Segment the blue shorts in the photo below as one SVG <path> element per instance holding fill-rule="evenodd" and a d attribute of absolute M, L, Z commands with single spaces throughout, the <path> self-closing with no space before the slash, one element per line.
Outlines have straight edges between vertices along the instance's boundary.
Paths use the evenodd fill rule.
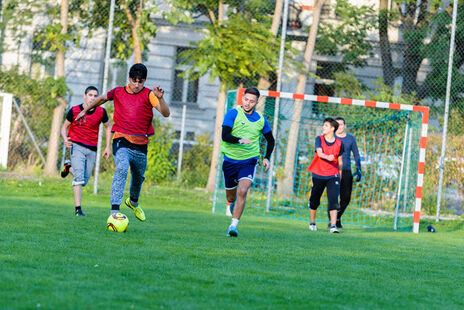
<path fill-rule="evenodd" d="M 228 190 L 234 189 L 238 186 L 238 182 L 242 179 L 249 179 L 252 183 L 254 180 L 256 167 L 257 165 L 257 160 L 248 161 L 243 163 L 233 163 L 228 161 L 224 161 L 222 166 L 225 183 L 225 189 Z"/>

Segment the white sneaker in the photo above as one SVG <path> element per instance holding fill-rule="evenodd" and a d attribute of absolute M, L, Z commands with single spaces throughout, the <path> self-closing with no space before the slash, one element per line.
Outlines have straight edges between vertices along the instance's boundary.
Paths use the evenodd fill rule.
<path fill-rule="evenodd" d="M 317 227 L 316 224 L 311 224 L 310 222 L 309 229 L 311 231 L 317 231 Z"/>
<path fill-rule="evenodd" d="M 335 226 L 331 226 L 330 229 L 330 233 L 339 233 L 339 232 L 336 226 L 334 225 Z"/>

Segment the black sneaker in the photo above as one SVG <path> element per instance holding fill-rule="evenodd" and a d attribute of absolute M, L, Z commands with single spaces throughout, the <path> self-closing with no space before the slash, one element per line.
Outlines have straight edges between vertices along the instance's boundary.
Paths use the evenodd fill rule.
<path fill-rule="evenodd" d="M 71 167 L 71 163 L 70 161 L 66 161 L 63 166 L 61 173 L 61 177 L 64 178 L 68 175 Z"/>
<path fill-rule="evenodd" d="M 85 212 L 84 214 L 82 210 L 83 209 L 77 209 L 79 210 L 75 210 L 75 216 L 86 216 Z"/>
<path fill-rule="evenodd" d="M 339 228 L 343 228 L 343 224 L 342 226 L 341 221 L 340 219 L 337 219 L 336 223 L 336 227 Z"/>

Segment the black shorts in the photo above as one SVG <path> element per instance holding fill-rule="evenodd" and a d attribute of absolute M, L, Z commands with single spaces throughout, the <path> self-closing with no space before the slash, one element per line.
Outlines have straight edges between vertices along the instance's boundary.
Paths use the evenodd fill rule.
<path fill-rule="evenodd" d="M 245 163 L 233 163 L 228 161 L 224 161 L 222 166 L 225 183 L 225 189 L 228 190 L 234 189 L 238 186 L 238 182 L 243 179 L 249 179 L 252 183 L 254 180 L 257 163 L 257 160 L 253 160 Z"/>

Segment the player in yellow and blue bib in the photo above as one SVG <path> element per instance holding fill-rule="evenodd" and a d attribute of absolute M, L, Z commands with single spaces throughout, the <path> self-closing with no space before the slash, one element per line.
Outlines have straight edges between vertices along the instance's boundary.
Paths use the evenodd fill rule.
<path fill-rule="evenodd" d="M 242 99 L 242 106 L 237 107 L 228 111 L 224 118 L 222 135 L 221 150 L 224 156 L 223 170 L 228 208 L 232 216 L 232 220 L 228 230 L 227 236 L 238 237 L 237 225 L 245 207 L 247 193 L 254 180 L 255 172 L 260 154 L 259 140 L 262 133 L 267 140 L 267 148 L 263 163 L 266 172 L 270 165 L 269 160 L 274 148 L 275 142 L 270 125 L 266 118 L 255 110 L 260 94 L 257 88 L 247 88 Z"/>

